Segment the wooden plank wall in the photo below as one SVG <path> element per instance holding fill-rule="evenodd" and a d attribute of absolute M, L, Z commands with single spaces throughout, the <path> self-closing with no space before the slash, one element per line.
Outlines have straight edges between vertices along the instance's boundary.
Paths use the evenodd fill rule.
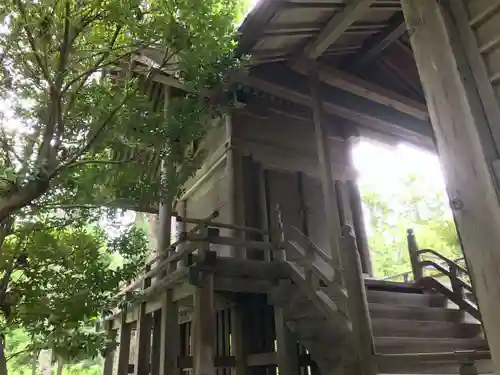
<path fill-rule="evenodd" d="M 266 200 L 268 215 L 273 215 L 277 204 L 279 204 L 285 226 L 296 226 L 312 239 L 316 245 L 328 253 L 329 249 L 323 198 L 320 180 L 318 174 L 318 162 L 312 122 L 301 121 L 280 115 L 274 115 L 268 118 L 256 118 L 242 111 L 233 116 L 233 143 L 238 150 L 262 170 L 261 176 L 252 175 L 252 178 L 245 178 L 252 173 L 251 168 L 244 162 L 244 186 L 248 190 L 248 185 L 262 185 L 258 178 L 265 179 L 266 184 L 260 188 L 260 197 L 254 192 L 252 198 L 254 202 Z M 328 140 L 332 158 L 331 162 L 333 178 L 341 180 L 349 176 L 344 142 L 331 136 Z M 247 217 L 252 208 L 251 202 L 246 202 L 244 211 Z M 346 212 L 350 217 L 350 209 L 347 203 Z M 247 225 L 256 225 L 255 221 L 249 221 Z M 249 191 L 245 193 L 247 197 L 253 194 Z"/>
<path fill-rule="evenodd" d="M 493 86 L 498 100 L 500 100 L 500 2 L 493 0 L 468 0 L 465 2 L 469 15 L 469 24 L 474 31 L 477 39 L 479 51 L 481 54 L 488 72 L 488 75 Z"/>
<path fill-rule="evenodd" d="M 186 204 L 186 216 L 192 218 L 203 218 L 208 216 L 215 210 L 219 211 L 218 221 L 226 223 L 231 223 L 230 210 L 228 206 L 229 196 L 229 181 L 226 175 L 226 161 L 227 149 L 226 144 L 228 141 L 225 127 L 221 121 L 217 120 L 214 128 L 201 143 L 200 147 L 206 154 L 206 159 L 202 166 L 195 176 L 186 183 L 185 190 L 186 192 L 182 198 L 182 204 Z M 230 249 L 225 246 L 213 246 L 213 250 L 217 251 L 218 256 L 230 256 Z M 220 234 L 224 236 L 228 235 L 227 230 L 221 230 Z M 187 230 L 189 230 L 192 225 L 188 225 Z"/>

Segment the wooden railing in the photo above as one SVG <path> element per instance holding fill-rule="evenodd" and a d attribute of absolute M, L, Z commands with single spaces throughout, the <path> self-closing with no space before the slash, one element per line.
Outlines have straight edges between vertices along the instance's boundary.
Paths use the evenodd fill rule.
<path fill-rule="evenodd" d="M 180 234 L 180 238 L 153 258 L 145 262 L 140 276 L 133 281 L 125 285 L 115 297 L 118 307 L 108 319 L 116 316 L 123 307 L 131 303 L 135 304 L 148 300 L 156 293 L 166 289 L 170 285 L 188 275 L 187 267 L 196 262 L 203 262 L 212 259 L 216 254 L 211 250 L 211 245 L 223 245 L 231 247 L 247 247 L 275 253 L 276 246 L 268 241 L 250 241 L 239 235 L 232 237 L 218 235 L 220 229 L 227 229 L 237 233 L 247 233 L 260 234 L 264 238 L 269 236 L 269 231 L 248 227 L 222 223 L 214 220 L 219 216 L 219 211 L 215 211 L 204 219 L 187 218 L 176 216 L 177 222 L 194 225 L 191 229 Z"/>
<path fill-rule="evenodd" d="M 297 227 L 284 225 L 278 208 L 277 216 L 278 227 L 281 232 L 280 239 L 283 244 L 283 251 L 279 259 L 288 263 L 301 278 L 297 282 L 303 290 L 313 301 L 317 298 L 323 301 L 334 314 L 334 319 L 338 320 L 339 313 L 344 319 L 339 322 L 338 329 L 347 329 L 353 336 L 356 347 L 362 361 L 360 365 L 367 368 L 365 373 L 372 373 L 374 368 L 374 342 L 360 258 L 355 237 L 351 226 L 347 225 L 342 226 L 340 241 L 339 241 L 342 264 L 336 264 L 332 257 L 319 248 L 303 233 Z"/>
<path fill-rule="evenodd" d="M 473 289 L 471 285 L 468 271 L 465 265 L 465 261 L 463 257 L 452 260 L 438 252 L 431 249 L 419 249 L 415 234 L 410 228 L 408 231 L 408 248 L 411 265 L 412 270 L 385 278 L 384 280 L 398 281 L 402 278 L 405 283 L 412 282 L 434 290 L 442 294 L 447 298 L 458 306 L 462 310 L 468 313 L 476 319 L 480 320 L 480 314 L 476 304 L 467 297 L 474 294 Z"/>

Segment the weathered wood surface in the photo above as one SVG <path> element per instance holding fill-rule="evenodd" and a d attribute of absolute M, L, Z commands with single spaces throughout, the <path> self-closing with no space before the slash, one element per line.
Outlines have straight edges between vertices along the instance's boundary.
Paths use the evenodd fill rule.
<path fill-rule="evenodd" d="M 482 141 L 485 135 L 484 126 L 487 122 L 472 74 L 460 44 L 457 31 L 451 21 L 451 14 L 435 0 L 402 0 L 403 10 L 410 30 L 413 49 L 425 92 L 442 164 L 446 178 L 448 190 L 477 297 L 496 372 L 500 372 L 500 326 L 497 319 L 500 314 L 500 253 L 498 249 L 500 245 L 500 205 L 491 169 L 487 162 L 486 151 Z"/>
<path fill-rule="evenodd" d="M 180 354 L 180 328 L 178 322 L 179 319 L 178 314 L 179 312 L 177 303 L 173 301 L 173 295 L 172 290 L 168 290 L 162 295 L 161 318 L 160 351 L 159 370 L 159 374 L 175 374 L 177 366 L 177 359 Z"/>
<path fill-rule="evenodd" d="M 215 375 L 215 368 L 214 364 L 215 352 L 214 346 L 215 340 L 215 336 L 213 320 L 215 315 L 214 304 L 214 275 L 204 271 L 200 276 L 200 286 L 195 290 L 194 299 L 193 334 L 192 338 L 193 348 L 193 375 Z"/>
<path fill-rule="evenodd" d="M 330 151 L 326 139 L 325 124 L 323 120 L 323 106 L 321 93 L 317 75 L 312 75 L 310 81 L 310 88 L 312 100 L 313 110 L 314 133 L 315 135 L 323 194 L 324 204 L 329 242 L 330 254 L 332 258 L 332 264 L 334 268 L 340 264 L 339 246 L 338 241 L 340 230 L 340 225 L 338 215 L 338 208 L 334 198 L 335 194 L 333 183 L 333 178 L 330 165 Z"/>

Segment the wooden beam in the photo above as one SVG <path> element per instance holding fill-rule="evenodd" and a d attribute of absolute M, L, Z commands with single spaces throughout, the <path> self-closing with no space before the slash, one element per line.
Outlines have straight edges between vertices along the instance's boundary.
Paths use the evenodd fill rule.
<path fill-rule="evenodd" d="M 304 55 L 312 59 L 316 59 L 321 55 L 366 11 L 368 10 L 373 0 L 351 0 L 343 11 L 335 14 L 326 25 L 320 33 L 318 37 L 309 43 L 304 50 Z"/>
<path fill-rule="evenodd" d="M 399 12 L 390 18 L 390 19 L 386 28 L 366 40 L 358 53 L 349 57 L 345 62 L 340 63 L 353 72 L 358 71 L 379 56 L 387 47 L 400 38 L 402 34 L 406 31 L 406 24 L 404 21 L 403 13 Z"/>
<path fill-rule="evenodd" d="M 500 314 L 500 274 L 499 270 L 500 258 L 500 205 L 498 193 L 488 158 L 488 144 L 492 144 L 492 135 L 483 130 L 488 123 L 478 90 L 464 52 L 450 10 L 437 0 L 402 0 L 403 9 L 410 32 L 412 46 L 426 95 L 450 199 L 481 314 L 484 328 L 493 360 L 495 373 L 500 373 L 500 326 L 497 321 Z"/>
<path fill-rule="evenodd" d="M 173 291 L 169 289 L 162 295 L 161 322 L 160 356 L 159 369 L 160 375 L 168 374 L 173 375 L 177 373 L 177 359 L 180 354 L 180 327 L 178 323 L 179 315 L 178 303 L 173 301 Z"/>
<path fill-rule="evenodd" d="M 215 341 L 214 320 L 215 315 L 214 302 L 214 275 L 210 273 L 202 271 L 199 276 L 199 285 L 196 289 L 194 295 L 194 310 L 192 334 L 193 354 L 193 375 L 216 375 L 214 360 L 215 356 L 215 350 L 214 345 Z"/>
<path fill-rule="evenodd" d="M 319 80 L 332 86 L 354 94 L 364 98 L 397 110 L 421 120 L 428 121 L 429 119 L 427 108 L 425 104 L 416 101 L 355 76 L 338 70 L 323 63 L 314 62 L 302 60 L 291 67 L 301 74 L 307 75 L 311 69 L 317 72 Z"/>
<path fill-rule="evenodd" d="M 375 117 L 371 114 L 367 113 L 360 113 L 366 108 L 361 105 L 357 105 L 357 111 L 336 104 L 326 100 L 323 104 L 323 108 L 326 113 L 347 119 L 372 129 L 387 133 L 396 135 L 412 143 L 417 144 L 430 149 L 434 148 L 431 129 L 418 126 L 419 129 L 410 130 L 404 126 L 410 126 L 410 122 L 402 123 L 392 122 Z M 312 107 L 312 102 L 310 96 L 301 92 L 253 75 L 249 76 L 240 76 L 239 81 L 246 85 L 292 102 Z"/>

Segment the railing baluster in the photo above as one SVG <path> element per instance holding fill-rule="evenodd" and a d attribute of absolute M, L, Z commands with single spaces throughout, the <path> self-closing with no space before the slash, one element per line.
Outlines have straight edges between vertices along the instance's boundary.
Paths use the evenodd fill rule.
<path fill-rule="evenodd" d="M 273 243 L 275 251 L 275 261 L 286 261 L 286 255 L 284 245 L 284 230 L 283 223 L 280 210 L 279 205 L 276 205 L 275 218 L 275 229 L 272 234 L 271 238 L 271 242 Z"/>
<path fill-rule="evenodd" d="M 459 272 L 458 267 L 457 267 L 453 264 L 449 264 L 449 266 L 450 276 L 449 274 L 452 290 L 456 296 L 456 298 L 463 300 L 465 299 L 465 295 L 463 285 L 459 282 L 458 278 Z M 459 310 L 461 311 L 460 320 L 463 321 L 465 320 L 465 315 L 463 310 Z"/>
<path fill-rule="evenodd" d="M 417 242 L 416 237 L 412 229 L 407 229 L 407 236 L 409 256 L 414 279 L 415 282 L 417 282 L 423 278 L 423 271 L 420 262 L 418 251 L 419 250 Z"/>

